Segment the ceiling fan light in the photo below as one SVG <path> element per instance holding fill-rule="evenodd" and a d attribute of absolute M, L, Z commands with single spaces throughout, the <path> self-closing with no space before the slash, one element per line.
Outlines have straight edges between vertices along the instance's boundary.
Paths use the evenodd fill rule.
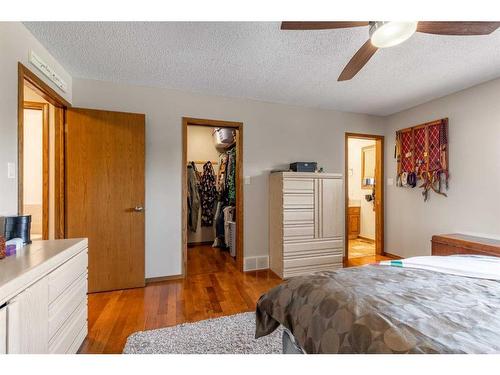
<path fill-rule="evenodd" d="M 416 31 L 418 22 L 394 22 L 390 21 L 388 22 L 374 22 L 370 28 L 370 36 L 371 42 L 375 47 L 382 48 L 391 47 L 399 44 L 410 38 Z"/>

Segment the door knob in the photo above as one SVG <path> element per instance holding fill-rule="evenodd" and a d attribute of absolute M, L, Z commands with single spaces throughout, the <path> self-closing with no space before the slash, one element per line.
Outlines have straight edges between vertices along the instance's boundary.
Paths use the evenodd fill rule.
<path fill-rule="evenodd" d="M 136 212 L 140 212 L 144 211 L 144 207 L 140 206 L 136 206 L 135 208 L 134 206 L 134 211 Z"/>

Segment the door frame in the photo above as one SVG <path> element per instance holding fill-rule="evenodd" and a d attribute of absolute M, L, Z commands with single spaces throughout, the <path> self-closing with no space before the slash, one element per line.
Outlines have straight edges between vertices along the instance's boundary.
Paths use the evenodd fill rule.
<path fill-rule="evenodd" d="M 66 100 L 35 74 L 20 62 L 18 62 L 18 158 L 17 162 L 18 166 L 17 170 L 18 186 L 18 213 L 22 215 L 23 199 L 23 150 L 24 112 L 24 86 L 26 85 L 55 107 L 54 115 L 55 131 L 55 184 L 54 221 L 55 225 L 54 232 L 56 239 L 65 238 L 65 202 L 64 198 L 65 186 L 65 164 L 64 160 L 65 146 L 64 140 L 65 112 L 67 108 L 71 107 L 71 103 Z"/>
<path fill-rule="evenodd" d="M 375 233 L 376 255 L 385 255 L 385 239 L 384 234 L 385 212 L 384 208 L 385 204 L 384 185 L 384 147 L 385 136 L 374 134 L 355 133 L 345 132 L 345 139 L 344 172 L 344 200 L 344 218 L 345 222 L 344 245 L 344 262 L 348 261 L 348 242 L 348 233 L 349 225 L 348 220 L 349 198 L 348 165 L 348 139 L 363 139 L 374 140 L 376 143 L 376 154 L 375 181 L 381 181 L 375 184 L 375 211 L 376 215 L 375 220 Z M 377 196 L 380 200 L 377 204 Z"/>
<path fill-rule="evenodd" d="M 218 127 L 233 128 L 237 130 L 236 145 L 237 149 L 236 158 L 236 166 L 237 170 L 236 177 L 236 243 L 236 266 L 243 273 L 244 241 L 244 218 L 243 159 L 243 123 L 239 122 L 183 117 L 182 120 L 182 242 L 181 246 L 182 254 L 182 277 L 186 277 L 187 271 L 187 244 L 188 240 L 187 217 L 187 172 L 186 168 L 187 164 L 187 132 L 188 126 L 195 126 Z"/>
<path fill-rule="evenodd" d="M 41 102 L 24 101 L 23 110 L 29 109 L 30 110 L 42 110 L 42 239 L 47 241 L 49 234 L 49 104 Z M 19 138 L 23 138 L 21 142 L 24 146 L 24 132 L 19 134 Z M 22 155 L 19 164 L 22 162 L 24 171 L 24 155 Z M 20 197 L 21 204 L 24 204 L 24 196 Z M 23 207 L 23 205 L 19 209 L 20 213 Z M 23 175 L 21 179 L 25 179 Z"/>

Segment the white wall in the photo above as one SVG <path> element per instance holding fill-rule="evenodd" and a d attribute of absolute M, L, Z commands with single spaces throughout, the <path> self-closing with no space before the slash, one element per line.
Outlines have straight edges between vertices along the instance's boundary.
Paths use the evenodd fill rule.
<path fill-rule="evenodd" d="M 383 133 L 383 123 L 379 117 L 306 108 L 239 99 L 202 95 L 174 90 L 142 87 L 88 80 L 73 79 L 73 105 L 82 107 L 146 113 L 146 276 L 151 277 L 179 274 L 181 270 L 181 150 L 181 117 L 186 116 L 213 119 L 239 121 L 244 122 L 244 175 L 251 177 L 250 185 L 244 185 L 245 233 L 245 257 L 268 255 L 268 174 L 271 169 L 287 167 L 290 162 L 315 160 L 329 172 L 343 172 L 344 132 Z"/>
<path fill-rule="evenodd" d="M 348 175 L 349 183 L 349 200 L 359 201 L 359 205 L 361 209 L 360 222 L 360 236 L 375 240 L 375 213 L 373 210 L 373 202 L 366 202 L 365 195 L 367 194 L 371 194 L 372 189 L 361 189 L 361 170 L 362 166 L 361 157 L 361 149 L 364 147 L 375 145 L 375 140 L 350 138 L 348 141 L 348 166 L 349 170 L 352 170 L 352 175 Z"/>
<path fill-rule="evenodd" d="M 424 203 L 420 188 L 410 189 L 391 186 L 386 186 L 386 251 L 405 257 L 430 254 L 431 245 L 430 241 L 433 234 L 460 232 L 476 233 L 493 237 L 500 237 L 500 201 L 499 197 L 500 177 L 500 78 L 421 105 L 414 108 L 391 116 L 387 118 L 386 145 L 386 177 L 396 179 L 396 163 L 393 157 L 394 153 L 395 130 L 446 117 L 449 117 L 449 155 L 450 177 L 448 194 L 447 198 L 431 193 L 428 201 Z"/>
<path fill-rule="evenodd" d="M 31 230 L 32 235 L 42 235 L 43 221 L 42 222 L 43 214 L 43 112 L 40 110 L 24 109 L 24 135 L 23 139 L 24 145 L 23 182 L 23 202 L 22 213 L 28 215 L 32 215 Z"/>
<path fill-rule="evenodd" d="M 188 126 L 187 131 L 187 161 L 218 161 L 220 153 L 216 148 L 213 139 L 212 133 L 215 128 L 202 126 Z M 188 243 L 195 243 L 213 241 L 215 237 L 215 231 L 213 226 L 207 227 L 201 226 L 201 208 L 199 211 L 198 231 L 194 232 L 188 231 Z M 203 168 L 203 164 L 196 164 L 198 171 L 202 172 Z M 218 173 L 219 165 L 215 164 L 213 165 L 215 173 Z"/>
<path fill-rule="evenodd" d="M 21 62 L 46 82 L 67 100 L 71 102 L 72 80 L 70 76 L 62 67 L 20 22 L 0 22 L 0 215 L 17 214 L 17 179 L 7 179 L 7 162 L 15 162 L 17 168 L 17 132 L 18 122 L 17 118 L 18 94 L 18 62 Z M 53 67 L 58 74 L 68 83 L 68 93 L 63 93 L 53 85 L 34 68 L 30 66 L 28 61 L 30 49 L 34 50 L 46 63 Z"/>
<path fill-rule="evenodd" d="M 23 188 L 24 192 L 23 199 L 23 203 L 29 205 L 42 205 L 43 197 L 42 191 L 43 183 L 43 112 L 40 110 L 25 109 L 24 112 L 24 161 L 23 165 L 24 179 L 25 183 Z"/>

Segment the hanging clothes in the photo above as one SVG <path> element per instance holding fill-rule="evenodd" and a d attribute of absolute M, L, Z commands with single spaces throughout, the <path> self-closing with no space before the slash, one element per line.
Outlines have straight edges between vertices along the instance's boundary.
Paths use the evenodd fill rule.
<path fill-rule="evenodd" d="M 217 191 L 219 194 L 223 194 L 226 189 L 226 180 L 227 166 L 228 158 L 227 154 L 224 153 L 219 155 L 219 168 L 218 172 L 216 185 Z"/>
<path fill-rule="evenodd" d="M 236 180 L 235 182 L 236 174 L 236 147 L 227 152 L 228 158 L 228 163 L 226 176 L 227 196 L 227 200 L 229 205 L 235 205 L 236 199 Z"/>
<path fill-rule="evenodd" d="M 233 219 L 234 215 L 234 209 L 236 209 L 232 206 L 228 206 L 223 209 L 224 225 L 224 240 L 226 247 L 229 247 L 229 229 L 229 222 L 234 220 Z"/>
<path fill-rule="evenodd" d="M 224 230 L 224 212 L 222 208 L 222 202 L 219 201 L 217 205 L 217 212 L 214 220 L 215 222 L 215 230 L 216 236 L 212 245 L 212 247 L 217 248 L 223 248 L 225 247 Z"/>
<path fill-rule="evenodd" d="M 188 219 L 188 227 L 192 232 L 196 232 L 198 227 L 199 215 L 200 202 L 198 173 L 196 167 L 194 163 L 190 163 L 187 167 L 187 173 L 188 183 L 187 187 Z"/>
<path fill-rule="evenodd" d="M 207 161 L 203 167 L 203 174 L 200 181 L 200 185 L 201 215 L 201 226 L 213 226 L 214 207 L 216 199 L 216 179 L 214 170 L 211 162 Z"/>

